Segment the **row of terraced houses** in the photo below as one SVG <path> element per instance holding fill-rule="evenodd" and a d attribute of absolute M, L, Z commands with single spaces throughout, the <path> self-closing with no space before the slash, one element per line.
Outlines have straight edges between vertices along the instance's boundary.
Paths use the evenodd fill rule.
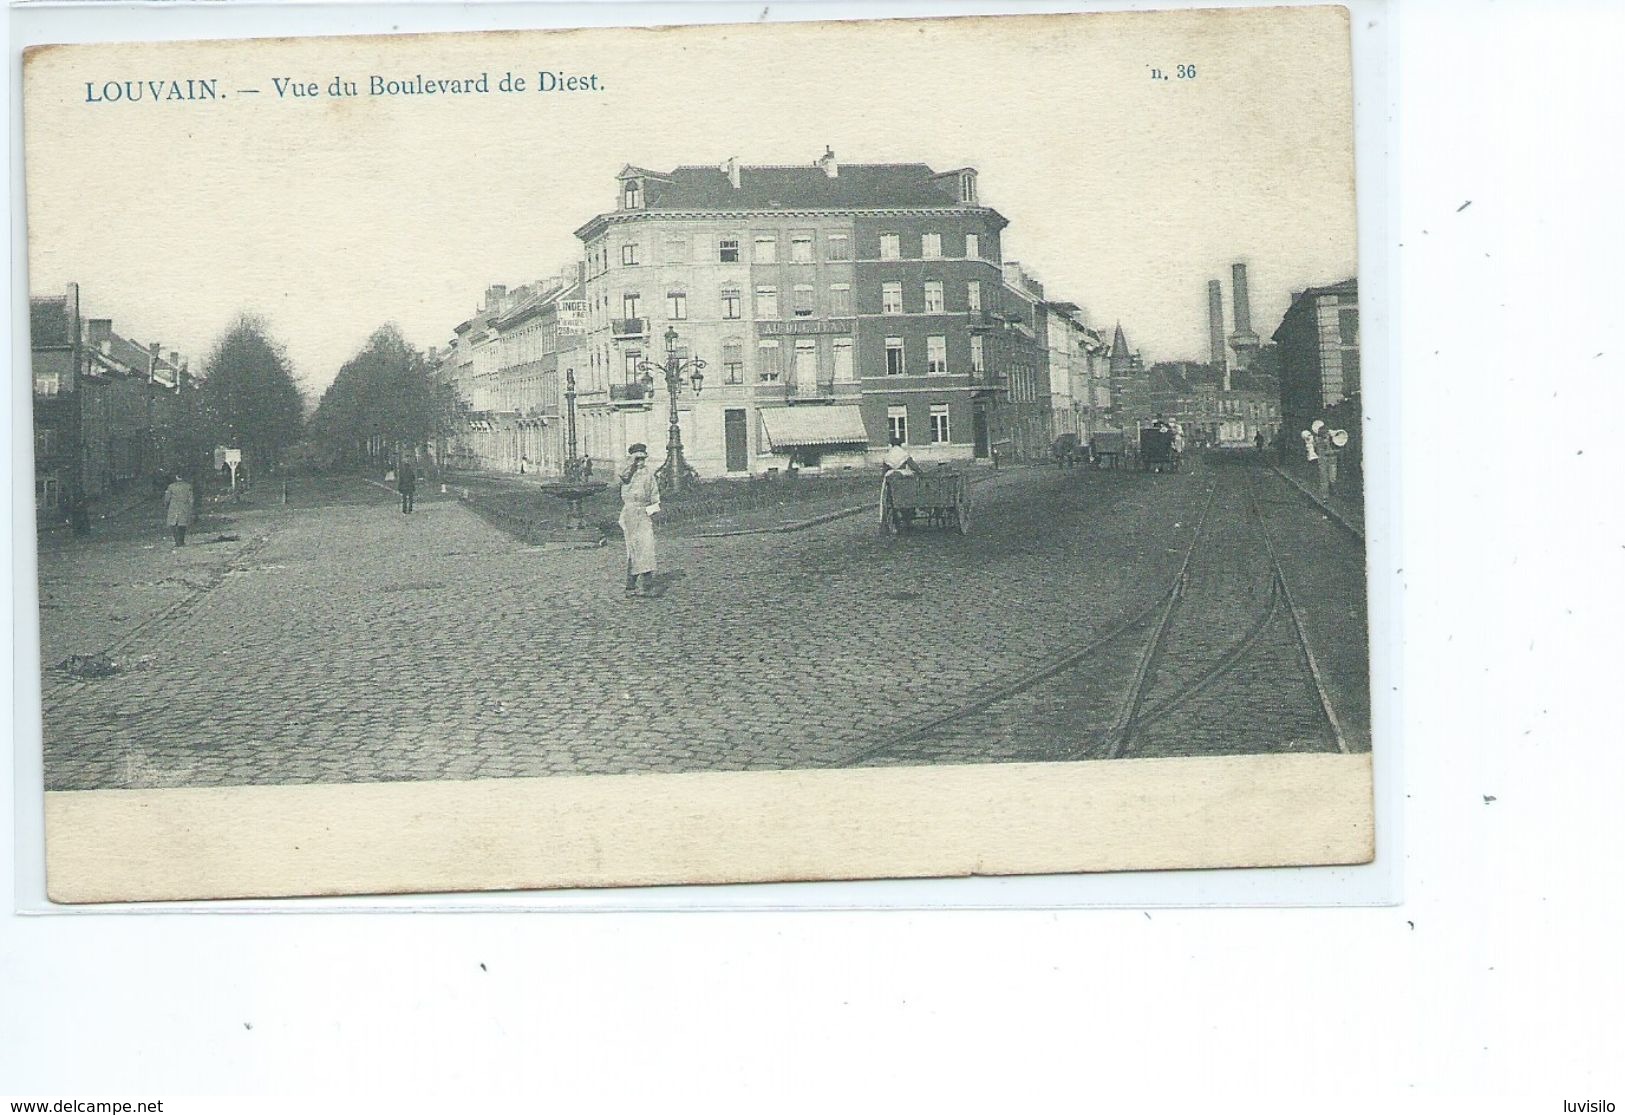
<path fill-rule="evenodd" d="M 112 319 L 86 316 L 78 283 L 69 283 L 62 294 L 30 298 L 36 513 L 54 519 L 76 500 L 103 500 L 142 495 L 165 470 L 193 468 L 198 450 L 191 437 L 197 384 L 185 359 L 157 343 L 140 344 L 114 333 Z"/>
<path fill-rule="evenodd" d="M 664 172 L 628 166 L 615 178 L 616 205 L 576 229 L 583 256 L 563 273 L 516 287 L 491 285 L 477 314 L 457 325 L 449 347 L 431 351 L 440 375 L 454 383 L 471 411 L 446 448 L 451 467 L 557 474 L 567 457 L 572 401 L 578 454 L 607 464 L 639 440 L 661 457 L 670 413 L 664 379 L 639 373 L 640 362 L 664 361 L 670 349 L 706 362 L 699 390 L 686 380 L 677 399 L 686 458 L 704 476 L 859 467 L 899 436 L 921 461 L 1046 454 L 1057 434 L 1092 432 L 1110 408 L 1109 343 L 1087 324 L 1077 303 L 1050 299 L 1039 282 L 1002 253 L 1007 219 L 980 200 L 974 168 L 938 172 L 918 163 L 841 165 L 829 150 L 814 163 L 797 166 L 683 166 Z"/>

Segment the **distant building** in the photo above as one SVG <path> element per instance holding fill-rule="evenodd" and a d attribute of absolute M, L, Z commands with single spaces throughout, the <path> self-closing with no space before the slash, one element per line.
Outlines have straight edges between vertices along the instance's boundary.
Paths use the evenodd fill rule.
<path fill-rule="evenodd" d="M 1273 337 L 1278 347 L 1281 422 L 1295 451 L 1297 433 L 1318 418 L 1346 428 L 1355 439 L 1359 437 L 1360 361 L 1358 292 L 1355 278 L 1296 293 Z"/>
<path fill-rule="evenodd" d="M 1107 355 L 1108 347 L 1097 332 L 1087 326 L 1082 309 L 1073 302 L 1053 301 L 1046 303 L 1045 336 L 1054 434 L 1076 433 L 1085 440 L 1104 425 L 1111 402 Z"/>
<path fill-rule="evenodd" d="M 1046 454 L 1057 431 L 1056 403 L 1070 412 L 1070 386 L 1063 377 L 1052 379 L 1049 340 L 1049 312 L 1043 285 L 1015 261 L 1009 261 L 1003 266 L 1006 314 L 1005 343 L 1006 399 L 1008 403 L 999 421 L 997 443 L 1002 454 L 1019 460 Z"/>
<path fill-rule="evenodd" d="M 144 347 L 113 332 L 111 319 L 85 319 L 78 285 L 69 283 L 64 295 L 30 298 L 31 358 L 35 444 L 35 489 L 37 514 L 55 517 L 74 493 L 95 500 L 138 488 L 163 470 L 196 468 L 198 449 L 193 435 L 196 384 L 184 359 L 156 343 Z"/>
<path fill-rule="evenodd" d="M 681 166 L 664 172 L 627 165 L 616 178 L 616 206 L 578 228 L 586 263 L 584 293 L 590 325 L 577 369 L 582 423 L 597 456 L 618 456 L 628 441 L 645 441 L 658 458 L 666 442 L 667 400 L 663 381 L 644 395 L 637 363 L 664 359 L 666 330 L 676 330 L 678 350 L 706 360 L 703 390 L 678 395 L 685 457 L 703 476 L 741 475 L 778 469 L 857 467 L 897 435 L 923 460 L 988 456 L 1003 394 L 1036 388 L 1036 368 L 1025 363 L 1036 342 L 1010 335 L 999 238 L 1007 220 L 978 200 L 976 171 L 968 167 L 941 172 L 919 163 L 843 165 L 830 150 L 814 162 L 795 166 Z M 1032 331 L 1030 306 L 1014 313 Z"/>
<path fill-rule="evenodd" d="M 572 307 L 581 290 L 574 267 L 562 275 L 513 288 L 498 284 L 488 287 L 479 312 L 456 327 L 448 350 L 435 354 L 436 378 L 452 386 L 467 408 L 448 440 L 445 463 L 452 467 L 501 472 L 558 475 L 562 470 L 566 450 L 562 408 L 563 380 L 579 344 Z"/>

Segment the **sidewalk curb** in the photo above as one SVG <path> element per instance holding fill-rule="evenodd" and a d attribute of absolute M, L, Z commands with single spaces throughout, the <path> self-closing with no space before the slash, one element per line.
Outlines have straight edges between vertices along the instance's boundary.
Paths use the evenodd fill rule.
<path fill-rule="evenodd" d="M 1353 523 L 1332 505 L 1323 500 L 1305 484 L 1282 469 L 1273 462 L 1268 462 L 1268 466 L 1273 472 L 1326 514 L 1331 519 L 1363 543 L 1365 539 L 1363 528 Z"/>
<path fill-rule="evenodd" d="M 739 530 L 702 533 L 684 536 L 692 538 L 727 538 L 760 535 L 792 533 L 841 519 L 875 511 L 878 505 L 871 501 L 807 519 L 768 527 L 743 528 Z M 999 478 L 996 474 L 972 477 L 968 483 L 973 487 L 990 483 Z"/>

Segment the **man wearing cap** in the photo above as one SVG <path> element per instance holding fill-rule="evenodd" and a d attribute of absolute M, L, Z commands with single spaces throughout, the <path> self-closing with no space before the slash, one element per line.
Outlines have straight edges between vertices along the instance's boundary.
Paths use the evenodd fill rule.
<path fill-rule="evenodd" d="M 655 569 L 655 539 L 651 516 L 659 511 L 660 494 L 653 472 L 647 465 L 647 446 L 641 442 L 628 447 L 628 461 L 619 474 L 623 506 L 619 521 L 625 541 L 627 557 L 626 596 L 631 597 L 647 597 L 651 595 L 652 576 Z"/>
<path fill-rule="evenodd" d="M 1338 448 L 1332 439 L 1331 432 L 1322 420 L 1315 420 L 1311 425 L 1310 431 L 1313 439 L 1311 458 L 1317 461 L 1320 497 L 1328 500 L 1332 487 L 1337 483 L 1337 460 Z"/>

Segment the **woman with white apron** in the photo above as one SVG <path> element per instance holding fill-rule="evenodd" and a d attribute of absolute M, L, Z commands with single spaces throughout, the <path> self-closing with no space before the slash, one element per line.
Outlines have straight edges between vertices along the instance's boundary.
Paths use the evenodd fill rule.
<path fill-rule="evenodd" d="M 651 595 L 652 576 L 656 567 L 654 534 L 651 516 L 659 511 L 659 489 L 653 472 L 647 465 L 647 446 L 637 442 L 628 448 L 628 461 L 619 474 L 623 506 L 619 520 L 625 541 L 627 556 L 626 593 L 627 597 L 647 597 Z"/>

